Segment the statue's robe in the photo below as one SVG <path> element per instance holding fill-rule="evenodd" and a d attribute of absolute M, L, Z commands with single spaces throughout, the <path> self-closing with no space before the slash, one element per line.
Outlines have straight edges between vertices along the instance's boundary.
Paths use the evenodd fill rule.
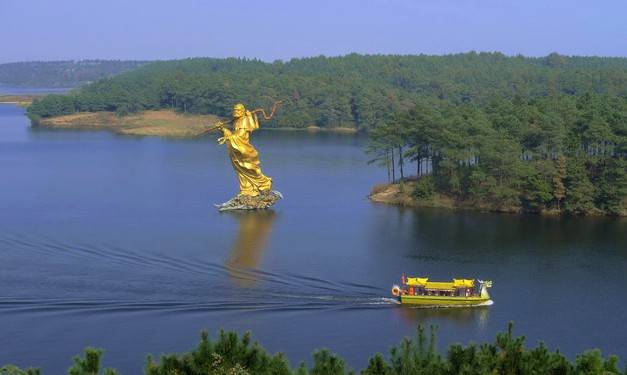
<path fill-rule="evenodd" d="M 250 133 L 259 128 L 259 124 L 256 116 L 247 110 L 245 115 L 234 122 L 234 129 L 231 133 L 228 129 L 224 129 L 224 137 L 223 141 L 227 144 L 228 151 L 233 167 L 239 178 L 240 192 L 241 195 L 256 196 L 261 192 L 271 190 L 272 186 L 272 179 L 264 175 L 261 170 L 258 151 L 249 143 Z"/>

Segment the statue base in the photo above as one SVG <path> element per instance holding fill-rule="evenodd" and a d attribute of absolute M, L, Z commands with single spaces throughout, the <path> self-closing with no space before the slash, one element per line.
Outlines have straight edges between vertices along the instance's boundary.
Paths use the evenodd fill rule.
<path fill-rule="evenodd" d="M 272 190 L 273 191 L 263 191 L 257 196 L 238 195 L 223 203 L 215 205 L 219 211 L 246 210 L 253 210 L 266 209 L 274 205 L 279 199 L 283 199 L 283 196 L 280 192 Z"/>

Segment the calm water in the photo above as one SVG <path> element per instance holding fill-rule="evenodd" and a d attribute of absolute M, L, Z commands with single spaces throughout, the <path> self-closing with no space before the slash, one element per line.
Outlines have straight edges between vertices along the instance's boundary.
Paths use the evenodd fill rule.
<path fill-rule="evenodd" d="M 439 348 L 455 342 L 492 340 L 512 320 L 532 345 L 541 340 L 571 356 L 593 346 L 627 358 L 627 330 L 625 322 L 627 303 L 627 221 L 606 219 L 564 219 L 427 210 L 415 211 L 370 203 L 366 197 L 370 186 L 385 179 L 384 171 L 367 165 L 361 137 L 280 132 L 258 132 L 252 142 L 260 149 L 263 168 L 286 197 L 271 212 L 247 214 L 219 214 L 211 204 L 227 200 L 236 190 L 236 181 L 225 151 L 210 138 L 187 140 L 123 137 L 104 132 L 32 130 L 21 109 L 0 104 L 0 363 L 42 367 L 48 373 L 64 373 L 73 356 L 89 345 L 106 348 L 105 365 L 115 367 L 128 374 L 141 372 L 145 355 L 186 350 L 194 346 L 203 327 L 213 333 L 221 327 L 251 332 L 269 351 L 285 351 L 294 365 L 308 359 L 312 350 L 325 346 L 345 357 L 354 368 L 364 368 L 368 357 L 376 351 L 385 352 L 404 336 L 413 335 L 417 323 L 439 325 Z M 433 278 L 476 277 L 494 280 L 493 306 L 471 309 L 404 309 L 387 300 L 390 287 L 403 271 Z"/>

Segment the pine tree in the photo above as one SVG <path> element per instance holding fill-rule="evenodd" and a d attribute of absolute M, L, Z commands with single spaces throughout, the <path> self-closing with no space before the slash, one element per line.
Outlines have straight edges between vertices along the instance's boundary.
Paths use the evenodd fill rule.
<path fill-rule="evenodd" d="M 584 214 L 592 212 L 595 208 L 593 202 L 594 192 L 594 188 L 588 176 L 584 157 L 577 156 L 570 159 L 567 165 L 566 190 L 565 208 L 569 213 L 580 214 Z"/>
<path fill-rule="evenodd" d="M 555 160 L 555 173 L 553 179 L 553 195 L 556 201 L 557 205 L 557 209 L 560 210 L 560 202 L 565 198 L 566 194 L 566 188 L 564 184 L 564 180 L 566 177 L 567 170 L 566 169 L 566 159 L 562 154 Z"/>
<path fill-rule="evenodd" d="M 595 184 L 598 191 L 596 200 L 600 208 L 613 215 L 618 215 L 625 214 L 627 210 L 627 160 L 623 159 L 608 159 L 605 162 L 597 184 Z"/>

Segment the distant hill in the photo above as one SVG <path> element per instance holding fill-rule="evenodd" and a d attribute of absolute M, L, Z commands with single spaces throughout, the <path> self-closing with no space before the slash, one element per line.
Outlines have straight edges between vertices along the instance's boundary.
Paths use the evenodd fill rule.
<path fill-rule="evenodd" d="M 21 62 L 0 64 L 0 86 L 42 88 L 65 88 L 74 87 L 135 69 L 147 63 L 147 61 L 94 60 L 70 60 L 68 61 L 58 61 L 44 62 L 40 61 L 28 62 Z"/>
<path fill-rule="evenodd" d="M 200 58 L 153 62 L 135 70 L 83 86 L 78 93 L 64 97 L 50 96 L 31 107 L 30 114 L 46 117 L 89 111 L 115 111 L 122 114 L 146 110 L 170 108 L 183 112 L 224 116 L 230 113 L 233 104 L 240 101 L 252 107 L 272 105 L 273 100 L 291 99 L 271 126 L 305 127 L 315 125 L 325 128 L 348 127 L 367 129 L 388 121 L 391 114 L 411 108 L 419 98 L 433 98 L 454 104 L 472 104 L 483 106 L 497 98 L 511 100 L 517 98 L 527 99 L 557 95 L 578 96 L 588 93 L 625 97 L 627 93 L 627 58 L 573 57 L 552 54 L 541 58 L 509 57 L 499 53 L 471 53 L 444 56 L 352 55 L 337 57 L 318 57 L 268 63 L 257 60 L 231 58 L 227 59 Z"/>

